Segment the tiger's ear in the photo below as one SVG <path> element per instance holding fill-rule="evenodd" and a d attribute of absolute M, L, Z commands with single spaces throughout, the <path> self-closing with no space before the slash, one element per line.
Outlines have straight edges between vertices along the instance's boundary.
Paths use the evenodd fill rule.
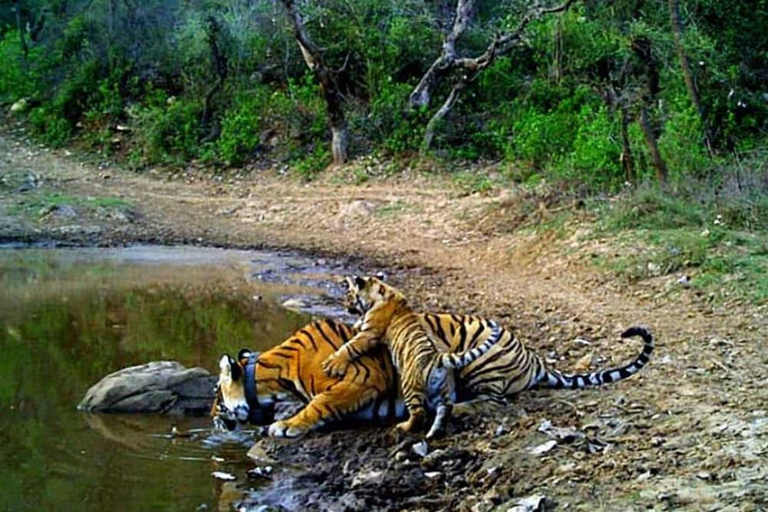
<path fill-rule="evenodd" d="M 230 363 L 231 377 L 233 382 L 238 381 L 242 375 L 242 368 L 238 362 L 229 357 Z"/>
<path fill-rule="evenodd" d="M 232 366 L 231 362 L 232 360 L 229 354 L 224 354 L 220 360 L 219 366 L 220 372 L 220 377 L 231 377 L 232 371 Z"/>
<path fill-rule="evenodd" d="M 242 374 L 242 370 L 240 366 L 232 357 L 226 354 L 220 359 L 220 378 L 224 377 L 224 378 L 228 377 L 235 381 L 239 380 Z"/>
<path fill-rule="evenodd" d="M 251 350 L 246 348 L 242 348 L 238 353 L 237 358 L 237 360 L 242 362 L 244 360 L 248 359 L 252 355 L 252 351 Z"/>

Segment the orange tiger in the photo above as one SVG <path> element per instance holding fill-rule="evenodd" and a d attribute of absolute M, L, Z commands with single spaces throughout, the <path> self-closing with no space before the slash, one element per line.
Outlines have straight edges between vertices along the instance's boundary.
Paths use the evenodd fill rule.
<path fill-rule="evenodd" d="M 281 344 L 261 354 L 242 349 L 236 360 L 225 354 L 220 361 L 220 373 L 214 402 L 211 411 L 215 423 L 231 431 L 240 423 L 270 424 L 268 431 L 270 436 L 295 438 L 330 422 L 345 419 L 371 420 L 392 419 L 404 416 L 403 402 L 397 400 L 396 374 L 385 346 L 370 352 L 353 363 L 344 378 L 326 376 L 320 369 L 320 363 L 355 335 L 351 327 L 338 321 L 325 319 L 314 321 L 296 332 Z M 285 420 L 274 421 L 275 405 L 279 402 L 302 402 L 307 405 L 297 414 Z"/>

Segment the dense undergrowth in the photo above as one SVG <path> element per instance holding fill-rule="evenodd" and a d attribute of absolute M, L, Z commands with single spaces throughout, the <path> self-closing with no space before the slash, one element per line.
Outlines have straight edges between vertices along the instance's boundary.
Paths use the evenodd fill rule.
<path fill-rule="evenodd" d="M 544 17 L 528 26 L 523 43 L 471 79 L 448 117 L 439 123 L 432 153 L 439 159 L 507 162 L 514 181 L 563 180 L 591 190 L 614 190 L 626 181 L 639 182 L 655 176 L 639 117 L 645 109 L 672 182 L 702 177 L 734 162 L 734 155 L 765 147 L 768 106 L 765 95 L 768 6 L 760 1 L 734 3 L 699 0 L 678 3 L 682 13 L 682 42 L 677 45 L 669 18 L 668 2 L 578 2 L 562 15 Z M 160 164 L 181 166 L 193 159 L 215 166 L 242 166 L 258 160 L 284 164 L 309 179 L 329 163 L 327 113 L 317 81 L 305 65 L 282 5 L 278 2 L 212 2 L 153 0 L 139 3 L 98 0 L 83 2 L 24 0 L 0 13 L 0 101 L 10 104 L 25 99 L 19 107 L 35 134 L 48 145 L 63 145 L 75 137 L 108 154 L 122 157 L 138 168 Z M 336 73 L 351 134 L 351 154 L 411 155 L 421 148 L 426 122 L 439 106 L 452 79 L 439 86 L 430 105 L 422 109 L 408 108 L 408 96 L 439 52 L 456 7 L 453 1 L 300 2 L 308 29 Z M 459 46 L 460 54 L 473 57 L 485 50 L 495 32 L 511 29 L 534 3 L 519 0 L 504 6 L 478 1 L 474 22 Z M 679 59 L 681 50 L 690 62 L 701 104 L 701 114 L 694 108 Z"/>
<path fill-rule="evenodd" d="M 583 200 L 597 213 L 604 233 L 630 233 L 649 249 L 609 264 L 630 280 L 698 268 L 694 283 L 706 283 L 712 274 L 755 285 L 757 296 L 765 298 L 765 231 L 768 214 L 768 173 L 763 162 L 768 151 L 768 31 L 768 5 L 762 0 L 723 2 L 713 0 L 577 2 L 566 12 L 534 20 L 511 52 L 469 77 L 450 113 L 438 122 L 430 151 L 423 151 L 425 129 L 460 74 L 448 73 L 425 108 L 409 107 L 409 95 L 440 52 L 455 11 L 455 1 L 297 2 L 309 30 L 342 93 L 352 159 L 375 157 L 390 162 L 388 174 L 429 161 L 431 168 L 461 169 L 452 176 L 457 189 L 470 193 L 519 184 L 532 190 L 546 183 L 566 192 L 560 198 Z M 307 69 L 282 2 L 155 0 L 134 3 L 111 0 L 4 1 L 0 21 L 0 102 L 13 109 L 40 141 L 51 146 L 78 143 L 139 170 L 155 166 L 211 170 L 284 168 L 307 181 L 316 177 L 331 163 L 329 113 L 315 75 Z M 473 23 L 459 42 L 458 53 L 469 58 L 483 53 L 496 34 L 511 30 L 535 3 L 519 0 L 507 3 L 476 1 Z M 355 183 L 372 178 L 364 164 L 353 166 Z M 670 15 L 675 8 L 681 13 L 677 26 Z"/>

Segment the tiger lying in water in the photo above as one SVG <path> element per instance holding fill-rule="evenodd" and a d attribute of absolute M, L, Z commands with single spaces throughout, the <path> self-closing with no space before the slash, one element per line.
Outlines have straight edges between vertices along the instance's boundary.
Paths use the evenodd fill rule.
<path fill-rule="evenodd" d="M 386 420 L 405 417 L 405 405 L 397 396 L 397 377 L 386 348 L 380 346 L 351 363 L 343 378 L 326 376 L 319 365 L 356 334 L 354 330 L 345 324 L 332 320 L 318 320 L 302 328 L 280 345 L 258 355 L 242 349 L 236 360 L 227 355 L 220 360 L 220 376 L 212 411 L 214 421 L 230 430 L 243 423 L 270 424 L 269 434 L 274 437 L 299 437 L 320 426 L 343 420 Z M 456 372 L 456 402 L 453 409 L 453 415 L 466 414 L 505 404 L 507 399 L 524 390 L 536 387 L 578 389 L 623 380 L 640 370 L 648 361 L 653 350 L 652 336 L 645 328 L 633 327 L 622 333 L 623 338 L 639 336 L 644 340 L 643 351 L 627 366 L 586 374 L 566 374 L 548 367 L 541 357 L 525 347 L 510 331 L 503 329 L 499 341 L 488 353 Z M 419 316 L 432 341 L 443 351 L 465 352 L 483 343 L 491 330 L 488 322 L 481 317 L 426 313 Z M 360 292 L 360 282 L 353 278 L 347 294 L 347 305 L 352 312 L 364 314 L 368 307 Z M 273 422 L 274 407 L 277 402 L 301 402 L 307 405 L 298 414 L 283 421 Z"/>

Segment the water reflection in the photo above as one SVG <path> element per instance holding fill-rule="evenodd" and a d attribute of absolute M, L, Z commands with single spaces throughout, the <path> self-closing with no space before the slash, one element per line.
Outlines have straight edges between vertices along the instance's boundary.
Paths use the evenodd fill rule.
<path fill-rule="evenodd" d="M 224 438 L 209 431 L 210 420 L 161 417 L 84 415 L 74 409 L 88 387 L 110 371 L 151 360 L 168 359 L 213 370 L 220 355 L 247 345 L 259 350 L 273 345 L 310 319 L 305 314 L 287 311 L 278 305 L 277 297 L 285 293 L 285 286 L 256 283 L 244 278 L 250 273 L 248 253 L 217 253 L 219 258 L 201 260 L 179 254 L 154 258 L 147 248 L 140 259 L 95 251 L 0 251 L 0 458 L 3 482 L 0 488 L 0 508 L 8 510 L 163 510 L 228 509 L 249 485 L 245 480 L 247 438 Z M 211 478 L 211 471 L 225 471 L 239 476 L 236 482 L 223 483 Z M 168 437 L 173 425 L 193 434 L 189 437 Z"/>

